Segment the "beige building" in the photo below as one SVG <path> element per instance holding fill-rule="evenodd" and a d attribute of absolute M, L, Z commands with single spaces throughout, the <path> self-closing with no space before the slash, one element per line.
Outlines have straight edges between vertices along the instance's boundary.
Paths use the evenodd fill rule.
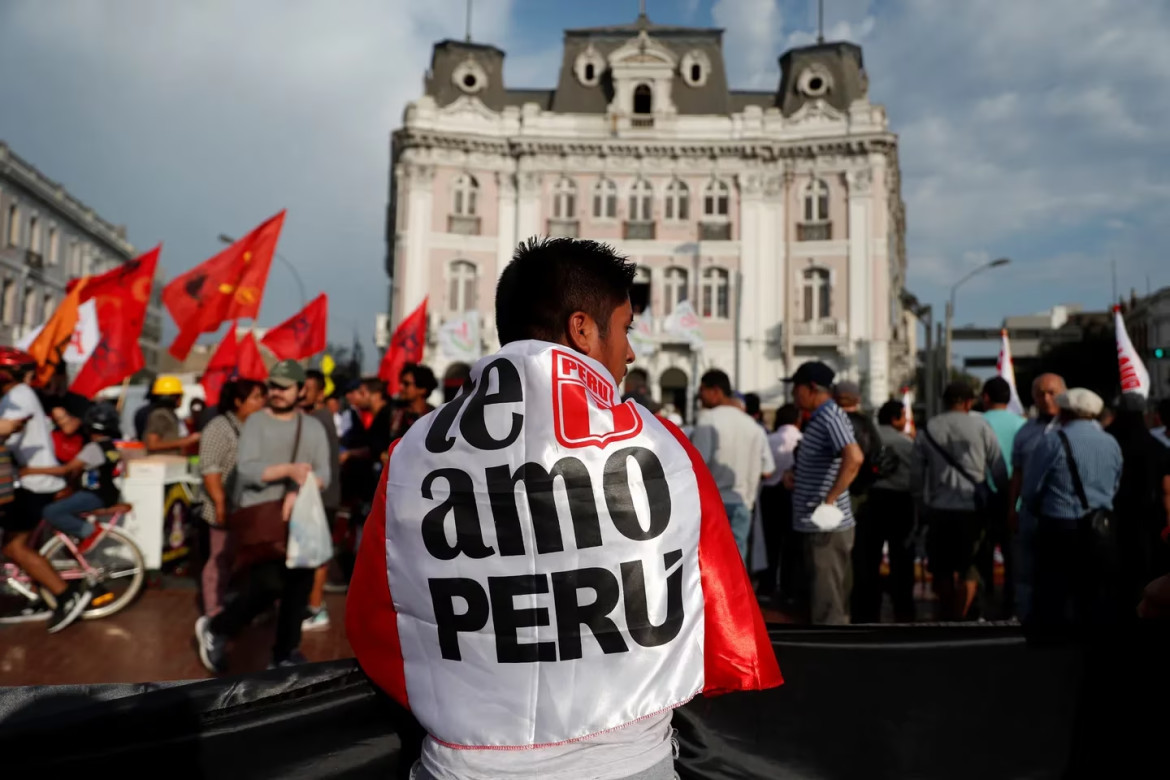
<path fill-rule="evenodd" d="M 861 383 L 870 404 L 885 402 L 912 373 L 912 327 L 898 300 L 905 279 L 904 216 L 896 139 L 881 106 L 871 103 L 860 47 L 841 41 L 790 50 L 780 58 L 782 75 L 775 91 L 743 91 L 728 87 L 720 29 L 660 26 L 641 16 L 634 24 L 566 31 L 558 83 L 551 89 L 509 89 L 502 80 L 504 52 L 492 46 L 447 40 L 435 45 L 423 95 L 409 104 L 393 139 L 388 230 L 391 322 L 399 321 L 427 297 L 430 322 L 427 359 L 441 376 L 468 358 L 439 337 L 444 325 L 479 311 L 478 352 L 496 348 L 492 312 L 495 281 L 518 243 L 532 235 L 568 235 L 608 241 L 640 266 L 632 302 L 649 324 L 650 347 L 640 357 L 657 397 L 687 410 L 697 375 L 714 366 L 728 372 L 737 390 L 761 392 L 766 405 L 782 402 L 784 387 L 778 380 L 809 359 L 822 359 Z M 684 339 L 668 326 L 684 301 L 698 314 L 701 344 Z"/>

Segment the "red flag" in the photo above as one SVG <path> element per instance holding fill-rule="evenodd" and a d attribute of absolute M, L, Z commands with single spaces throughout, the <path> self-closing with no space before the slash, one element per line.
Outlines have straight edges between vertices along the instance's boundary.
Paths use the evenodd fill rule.
<path fill-rule="evenodd" d="M 326 294 L 322 293 L 298 313 L 280 325 L 268 331 L 260 343 L 270 350 L 277 358 L 298 360 L 310 357 L 326 348 L 326 336 L 328 316 L 328 299 Z"/>
<path fill-rule="evenodd" d="M 426 315 L 427 301 L 425 297 L 419 307 L 402 321 L 395 331 L 379 368 L 378 377 L 386 383 L 391 396 L 398 394 L 400 374 L 404 366 L 409 363 L 418 363 L 422 361 L 426 330 Z"/>
<path fill-rule="evenodd" d="M 204 389 L 206 405 L 211 406 L 218 404 L 223 385 L 236 375 L 239 354 L 236 324 L 234 321 L 224 338 L 209 361 L 200 381 Z"/>
<path fill-rule="evenodd" d="M 224 321 L 243 318 L 255 319 L 258 314 L 268 273 L 285 216 L 284 209 L 223 251 L 169 283 L 163 293 L 163 301 L 181 331 L 169 350 L 178 361 L 185 359 L 199 334 L 216 330 Z"/>
<path fill-rule="evenodd" d="M 139 342 L 145 320 L 161 245 L 136 258 L 99 276 L 86 278 L 81 301 L 96 300 L 97 318 L 101 335 L 96 349 L 77 374 L 70 388 L 72 392 L 90 398 L 104 388 L 118 384 L 143 368 L 144 361 Z M 71 289 L 83 280 L 75 280 L 69 283 Z"/>
<path fill-rule="evenodd" d="M 238 377 L 262 381 L 268 378 L 268 371 L 261 354 L 253 333 L 250 332 L 240 340 L 238 351 Z"/>

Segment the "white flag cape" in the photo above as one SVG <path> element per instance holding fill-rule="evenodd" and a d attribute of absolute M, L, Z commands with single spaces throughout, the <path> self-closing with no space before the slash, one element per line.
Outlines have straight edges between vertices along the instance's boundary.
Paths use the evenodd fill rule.
<path fill-rule="evenodd" d="M 1015 377 L 1009 338 L 1006 330 L 1001 330 L 1001 348 L 997 363 L 997 374 L 1009 384 L 1011 396 L 1007 409 L 1015 414 L 1024 415 L 1024 408 L 1018 393 Z"/>
<path fill-rule="evenodd" d="M 347 633 L 358 660 L 373 680 L 411 710 L 435 740 L 453 747 L 530 749 L 584 738 L 678 706 L 697 694 L 772 687 L 783 681 L 713 479 L 681 431 L 633 402 L 621 403 L 618 388 L 603 365 L 561 346 L 524 340 L 478 362 L 462 395 L 417 422 L 393 448 L 364 534 L 347 601 Z"/>
<path fill-rule="evenodd" d="M 1119 306 L 1114 308 L 1117 347 L 1122 393 L 1136 393 L 1148 399 L 1150 389 L 1150 378 L 1147 370 L 1129 338 Z"/>

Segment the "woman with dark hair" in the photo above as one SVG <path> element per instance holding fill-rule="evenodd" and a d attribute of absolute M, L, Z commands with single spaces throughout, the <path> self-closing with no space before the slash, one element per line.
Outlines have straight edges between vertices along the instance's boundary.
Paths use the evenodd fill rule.
<path fill-rule="evenodd" d="M 1170 487 L 1170 452 L 1150 433 L 1145 424 L 1146 399 L 1135 394 L 1125 394 L 1118 405 L 1113 422 L 1106 430 L 1117 440 L 1122 452 L 1123 464 L 1121 480 L 1114 502 L 1116 537 L 1123 614 L 1132 615 L 1146 585 L 1165 572 L 1165 556 L 1161 552 L 1160 535 L 1167 525 L 1166 494 Z"/>
<path fill-rule="evenodd" d="M 49 411 L 54 427 L 52 434 L 54 452 L 60 464 L 65 464 L 77 457 L 87 440 L 82 431 L 82 419 L 87 411 L 88 403 L 82 403 L 69 398 L 56 399 Z"/>
<path fill-rule="evenodd" d="M 202 571 L 201 582 L 204 614 L 210 617 L 221 611 L 231 566 L 231 552 L 228 545 L 228 530 L 224 524 L 232 507 L 239 436 L 245 419 L 265 405 L 265 386 L 262 382 L 246 379 L 228 381 L 222 388 L 218 404 L 219 414 L 205 426 L 200 442 L 199 459 L 205 495 L 202 507 L 202 517 L 209 527 L 209 557 Z"/>

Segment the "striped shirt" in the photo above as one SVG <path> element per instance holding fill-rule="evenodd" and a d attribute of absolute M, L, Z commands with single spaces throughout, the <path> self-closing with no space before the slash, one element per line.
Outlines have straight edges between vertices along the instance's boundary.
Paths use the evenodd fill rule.
<path fill-rule="evenodd" d="M 199 462 L 201 474 L 221 474 L 229 513 L 232 509 L 231 503 L 234 492 L 239 435 L 241 423 L 234 413 L 228 412 L 212 419 L 202 430 L 199 449 Z M 221 526 L 227 518 L 217 518 L 214 503 L 208 496 L 202 503 L 202 518 L 211 525 Z"/>
<path fill-rule="evenodd" d="M 1021 496 L 1023 503 L 1042 518 L 1073 521 L 1087 513 L 1077 494 L 1063 444 L 1059 435 L 1055 432 L 1040 439 L 1030 457 L 1025 471 Z M 1074 420 L 1056 429 L 1067 437 L 1091 509 L 1112 509 L 1122 470 L 1122 455 L 1117 441 L 1102 430 L 1095 421 Z"/>
<path fill-rule="evenodd" d="M 833 400 L 829 400 L 815 411 L 803 430 L 803 436 L 796 450 L 795 481 L 793 496 L 793 526 L 795 531 L 805 533 L 822 532 L 811 521 L 812 513 L 824 500 L 836 481 L 841 467 L 843 449 L 856 441 L 852 425 L 848 417 Z M 856 524 L 851 509 L 850 494 L 846 489 L 838 498 L 836 504 L 844 515 L 844 521 L 834 531 L 845 531 Z"/>

